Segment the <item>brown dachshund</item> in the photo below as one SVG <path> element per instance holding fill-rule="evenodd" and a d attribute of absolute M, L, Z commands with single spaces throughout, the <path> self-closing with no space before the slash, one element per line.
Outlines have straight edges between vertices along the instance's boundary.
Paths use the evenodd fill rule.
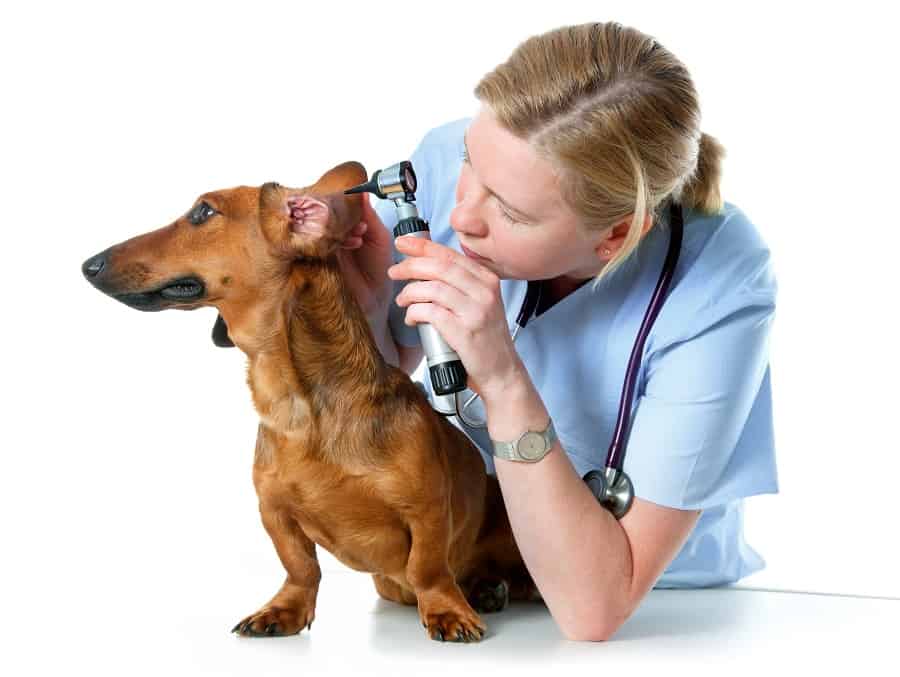
<path fill-rule="evenodd" d="M 363 195 L 343 196 L 343 190 L 368 180 L 362 164 L 350 162 L 337 166 L 308 188 L 290 189 L 274 183 L 204 193 L 186 215 L 167 226 L 124 241 L 83 262 L 82 272 L 97 289 L 134 308 L 147 311 L 215 306 L 219 313 L 212 336 L 217 346 L 237 345 L 248 357 L 248 383 L 260 418 L 253 471 L 262 520 L 288 576 L 269 603 L 237 624 L 233 631 L 246 636 L 290 635 L 312 625 L 321 573 L 316 554 L 316 543 L 352 569 L 372 573 L 376 590 L 384 599 L 417 606 L 421 620 L 432 640 L 480 641 L 487 627 L 473 608 L 483 612 L 504 609 L 508 599 L 540 600 L 515 543 L 496 477 L 487 475 L 480 454 L 465 435 L 435 412 L 407 374 L 385 362 L 370 331 L 366 317 L 342 279 L 336 253 L 347 234 L 360 221 Z"/>

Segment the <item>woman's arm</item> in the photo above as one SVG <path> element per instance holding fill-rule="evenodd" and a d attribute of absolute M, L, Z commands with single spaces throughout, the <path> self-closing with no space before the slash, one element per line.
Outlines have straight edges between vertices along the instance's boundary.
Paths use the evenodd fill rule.
<path fill-rule="evenodd" d="M 392 334 L 386 314 L 373 314 L 368 317 L 370 327 L 379 350 L 386 361 L 392 365 L 398 367 L 410 376 L 417 368 L 425 355 L 421 346 L 408 347 L 396 342 Z"/>
<path fill-rule="evenodd" d="M 605 640 L 627 619 L 684 544 L 700 513 L 661 507 L 636 499 L 628 515 L 618 522 L 600 506 L 557 442 L 541 461 L 531 464 L 497 459 L 495 465 L 516 542 L 527 567 L 560 629 L 571 639 Z M 408 307 L 404 321 L 410 326 L 418 322 L 430 322 L 459 355 L 466 368 L 469 386 L 481 395 L 486 407 L 489 435 L 499 441 L 515 440 L 526 430 L 540 430 L 546 427 L 549 415 L 509 335 L 498 275 L 444 245 L 419 238 L 401 237 L 395 244 L 408 258 L 388 269 L 389 278 L 412 280 L 396 298 L 397 304 Z"/>
<path fill-rule="evenodd" d="M 382 310 L 377 310 L 367 315 L 370 328 L 378 349 L 386 361 L 393 366 L 401 367 L 400 357 L 398 351 L 398 347 L 392 336 L 387 319 L 387 312 Z"/>
<path fill-rule="evenodd" d="M 527 567 L 558 626 L 568 639 L 600 641 L 608 639 L 633 612 L 681 548 L 697 521 L 701 512 L 670 509 L 636 498 L 630 512 L 619 522 L 601 506 L 578 474 L 557 440 L 551 451 L 536 464 L 495 459 L 495 467 L 515 538 Z M 550 416 L 526 372 L 503 398 L 485 402 L 490 438 L 503 441 L 514 440 L 526 430 L 541 430 L 547 425 Z"/>

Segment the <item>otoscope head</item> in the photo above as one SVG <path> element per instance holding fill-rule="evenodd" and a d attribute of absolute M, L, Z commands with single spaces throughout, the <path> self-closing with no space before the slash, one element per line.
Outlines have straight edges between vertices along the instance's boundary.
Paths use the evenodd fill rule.
<path fill-rule="evenodd" d="M 370 192 L 382 199 L 401 199 L 410 202 L 415 200 L 415 192 L 417 185 L 416 177 L 411 162 L 407 161 L 402 161 L 383 170 L 379 170 L 374 173 L 370 181 L 351 188 L 344 191 L 344 194 L 352 194 L 366 192 Z"/>

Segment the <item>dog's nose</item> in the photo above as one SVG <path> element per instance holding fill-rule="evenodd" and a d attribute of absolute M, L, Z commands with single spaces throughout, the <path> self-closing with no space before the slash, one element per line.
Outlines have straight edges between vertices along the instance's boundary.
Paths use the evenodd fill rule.
<path fill-rule="evenodd" d="M 104 268 L 106 261 L 105 251 L 88 259 L 82 264 L 82 271 L 85 277 L 89 278 L 94 277 Z"/>

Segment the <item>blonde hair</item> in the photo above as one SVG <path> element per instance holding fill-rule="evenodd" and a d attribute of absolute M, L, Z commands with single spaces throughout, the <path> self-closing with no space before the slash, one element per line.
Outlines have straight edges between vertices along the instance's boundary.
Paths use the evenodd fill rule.
<path fill-rule="evenodd" d="M 595 285 L 625 261 L 640 242 L 647 213 L 656 221 L 669 200 L 710 215 L 721 211 L 720 180 L 724 147 L 714 138 L 701 132 L 698 96 L 686 67 L 654 38 L 615 22 L 564 26 L 530 38 L 517 46 L 507 61 L 483 77 L 474 90 L 475 97 L 489 107 L 501 125 L 515 135 L 529 142 L 538 154 L 557 168 L 563 198 L 581 219 L 581 226 L 588 231 L 606 231 L 633 214 L 623 247 L 595 278 Z"/>

